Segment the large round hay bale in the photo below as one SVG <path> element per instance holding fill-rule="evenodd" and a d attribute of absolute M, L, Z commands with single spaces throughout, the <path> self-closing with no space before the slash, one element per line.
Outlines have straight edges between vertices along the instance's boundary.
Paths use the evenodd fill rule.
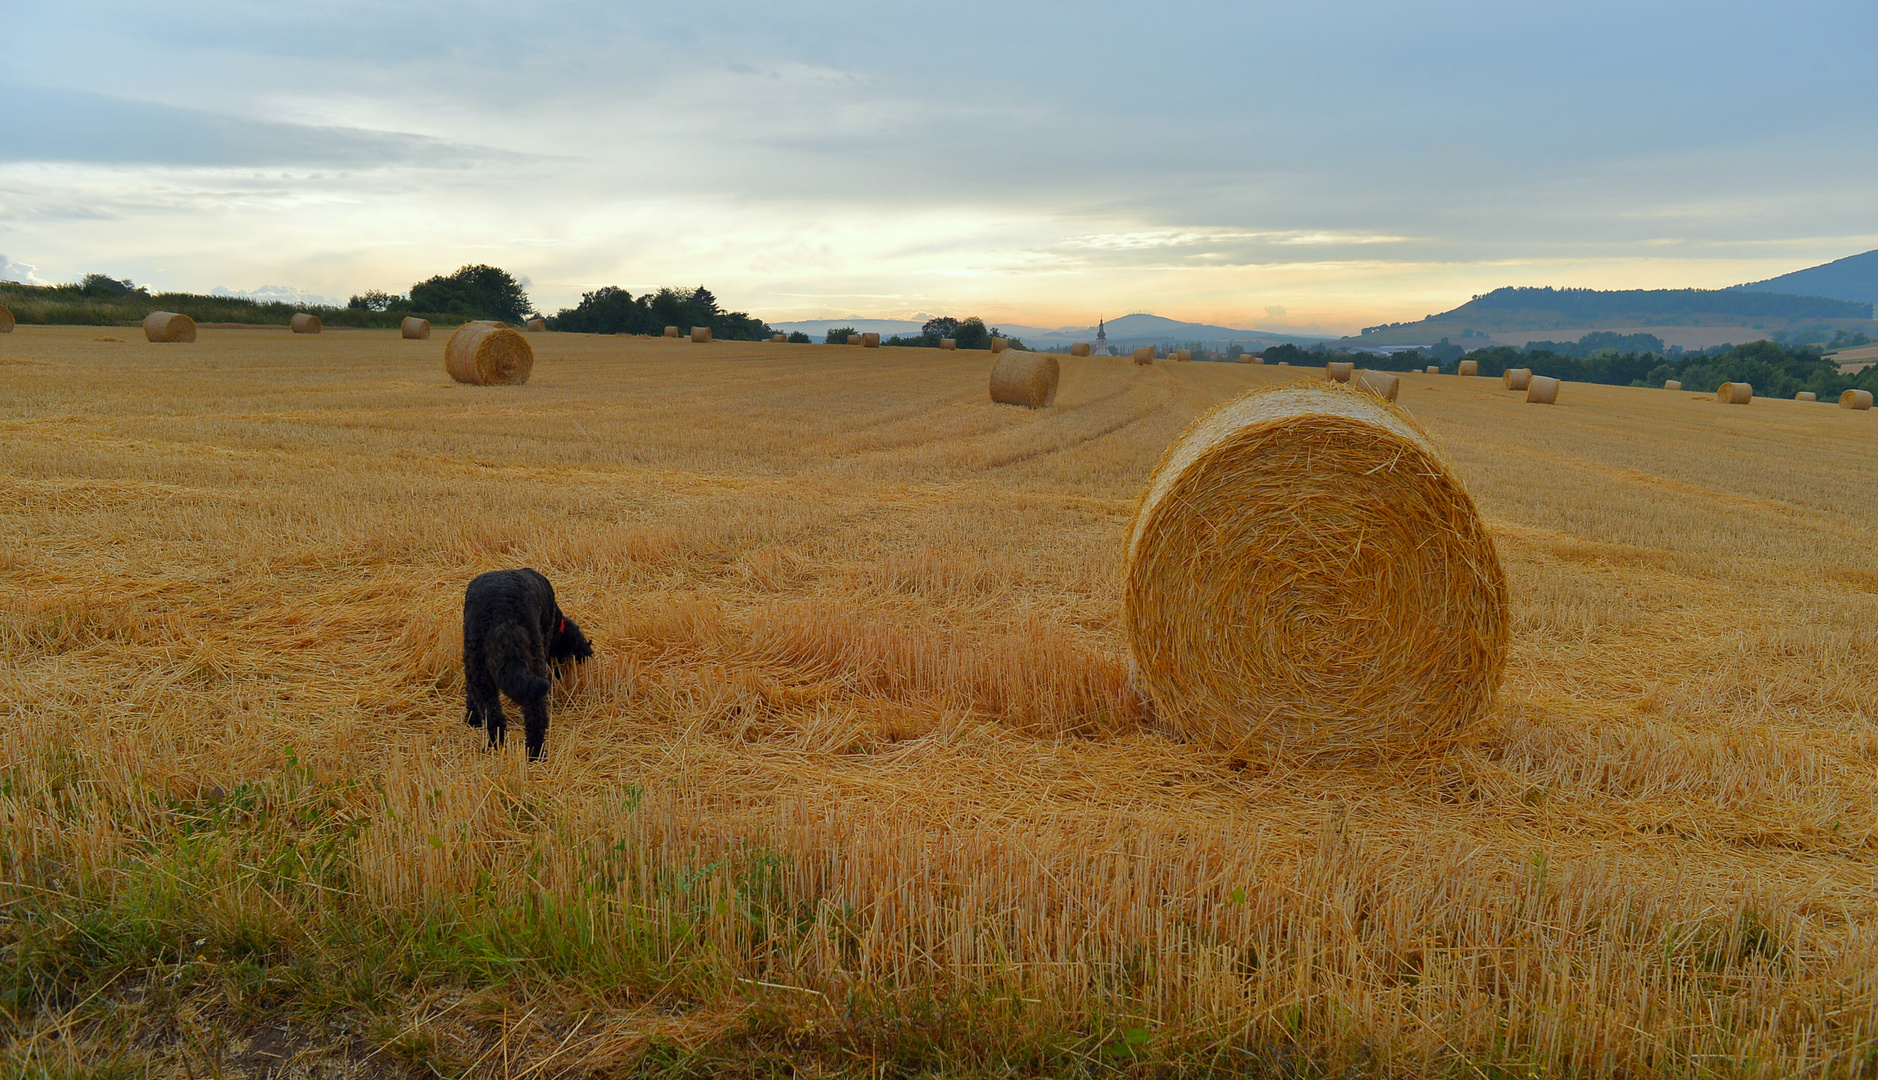
<path fill-rule="evenodd" d="M 940 349 L 943 351 L 955 351 L 957 347 L 956 339 L 952 338 L 942 338 L 940 342 Z"/>
<path fill-rule="evenodd" d="M 693 343 L 709 343 L 713 341 L 711 328 L 707 326 L 694 326 L 691 330 L 689 340 Z"/>
<path fill-rule="evenodd" d="M 1399 394 L 1400 378 L 1393 374 L 1365 369 L 1356 376 L 1352 385 L 1363 391 L 1374 394 L 1391 402 L 1396 401 Z"/>
<path fill-rule="evenodd" d="M 1005 351 L 1009 348 L 1009 343 L 1008 339 L 1001 337 L 993 337 L 991 343 L 991 352 L 995 355 L 999 354 Z"/>
<path fill-rule="evenodd" d="M 1682 383 L 1678 380 L 1665 380 L 1664 388 L 1669 391 L 1682 391 Z"/>
<path fill-rule="evenodd" d="M 1795 401 L 1814 402 L 1818 401 L 1816 392 L 1801 391 L 1795 393 Z"/>
<path fill-rule="evenodd" d="M 1195 421 L 1164 454 L 1135 517 L 1124 559 L 1124 622 L 1137 684 L 1160 720 L 1185 735 L 1248 756 L 1375 759 L 1442 747 L 1465 737 L 1488 709 L 1502 674 L 1509 632 L 1506 580 L 1492 540 L 1461 483 L 1426 433 L 1400 408 L 1342 387 L 1310 382 L 1252 392 Z"/>
<path fill-rule="evenodd" d="M 1529 403 L 1555 404 L 1560 387 L 1560 379 L 1542 376 L 1532 376 L 1529 381 L 1526 400 Z"/>
<path fill-rule="evenodd" d="M 482 323 L 468 323 L 456 330 L 445 344 L 445 368 L 455 381 L 481 385 L 518 385 L 526 382 L 531 373 L 534 360 L 532 348 L 522 334 L 510 328 Z"/>
<path fill-rule="evenodd" d="M 1840 407 L 1857 410 L 1870 410 L 1873 405 L 1873 393 L 1867 390 L 1859 389 L 1846 389 L 1840 396 L 1839 401 Z"/>
<path fill-rule="evenodd" d="M 1087 343 L 1080 342 L 1072 344 L 1070 351 L 1070 355 L 1080 357 L 1085 357 L 1091 355 L 1091 346 Z"/>
<path fill-rule="evenodd" d="M 666 325 L 663 330 L 663 336 L 669 338 L 678 338 L 682 336 L 679 327 L 674 325 Z"/>
<path fill-rule="evenodd" d="M 428 340 L 431 333 L 431 325 L 428 320 L 415 317 L 405 317 L 401 324 L 401 334 L 403 339 L 420 340 Z"/>
<path fill-rule="evenodd" d="M 1133 355 L 1134 363 L 1141 366 L 1152 366 L 1154 349 L 1148 345 L 1135 348 Z"/>
<path fill-rule="evenodd" d="M 1716 394 L 1717 400 L 1725 404 L 1750 404 L 1753 397 L 1753 389 L 1751 384 L 1743 382 L 1724 382 L 1719 386 Z"/>
<path fill-rule="evenodd" d="M 1516 391 L 1524 391 L 1528 390 L 1532 376 L 1531 370 L 1524 368 L 1510 368 L 1503 371 L 1502 380 L 1504 389 Z"/>
<path fill-rule="evenodd" d="M 875 332 L 866 332 L 861 335 L 861 342 L 864 348 L 880 348 L 881 338 L 879 333 Z"/>
<path fill-rule="evenodd" d="M 1463 376 L 1478 376 L 1478 362 L 1473 360 L 1462 360 L 1457 362 L 1457 374 Z"/>
<path fill-rule="evenodd" d="M 1053 354 L 1007 350 L 998 356 L 990 375 L 989 390 L 992 402 L 1025 406 L 1031 408 L 1046 408 L 1054 403 L 1060 376 L 1060 365 Z"/>
<path fill-rule="evenodd" d="M 1326 377 L 1331 380 L 1346 383 L 1350 381 L 1354 375 L 1355 369 L 1353 362 L 1328 362 L 1325 368 Z"/>
<path fill-rule="evenodd" d="M 318 316 L 307 313 L 296 313 L 291 317 L 290 324 L 291 331 L 296 334 L 320 334 L 323 328 L 323 323 Z"/>
<path fill-rule="evenodd" d="M 196 326 L 189 316 L 176 313 L 159 311 L 150 313 L 143 324 L 147 340 L 151 342 L 176 343 L 194 342 L 196 338 Z"/>
<path fill-rule="evenodd" d="M 15 318 L 10 310 L 3 305 L 0 305 L 0 333 L 9 333 L 13 332 L 15 325 Z"/>
<path fill-rule="evenodd" d="M 528 320 L 524 323 L 524 327 L 527 331 L 534 332 L 541 332 L 547 329 L 545 318 L 533 318 Z"/>

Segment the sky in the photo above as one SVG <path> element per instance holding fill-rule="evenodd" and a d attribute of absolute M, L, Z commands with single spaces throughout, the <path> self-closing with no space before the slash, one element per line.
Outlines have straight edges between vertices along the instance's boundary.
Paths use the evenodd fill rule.
<path fill-rule="evenodd" d="M 712 0 L 685 3 L 103 2 L 0 0 L 0 277 L 65 282 L 91 271 L 183 291 L 280 289 L 340 299 L 485 261 L 513 272 L 548 313 L 601 286 L 708 285 L 725 305 L 769 318 L 970 316 L 1037 326 L 1079 326 L 1137 311 L 1234 327 L 1337 333 L 1441 311 L 1503 284 L 1627 288 L 1719 287 L 1878 248 L 1878 5 L 1868 1 L 1392 3 L 1374 0 L 917 4 Z"/>

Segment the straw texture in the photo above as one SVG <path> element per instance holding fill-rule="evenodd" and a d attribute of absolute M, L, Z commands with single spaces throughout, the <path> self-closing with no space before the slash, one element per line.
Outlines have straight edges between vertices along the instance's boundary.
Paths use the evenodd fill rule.
<path fill-rule="evenodd" d="M 1151 366 L 1153 362 L 1153 347 L 1145 346 L 1135 348 L 1133 356 L 1135 364 L 1143 366 Z"/>
<path fill-rule="evenodd" d="M 1013 404 L 1034 408 L 1047 408 L 1054 402 L 1060 377 L 1060 364 L 1053 354 L 1007 350 L 998 357 L 990 375 L 989 388 L 991 400 L 995 403 Z"/>
<path fill-rule="evenodd" d="M 1089 356 L 1091 352 L 1091 346 L 1087 343 L 1078 342 L 1071 346 L 1070 355 L 1074 356 L 1083 357 Z"/>
<path fill-rule="evenodd" d="M 1190 362 L 1192 358 L 1190 349 L 1181 348 L 1175 351 L 1175 358 L 1177 362 Z"/>
<path fill-rule="evenodd" d="M 431 334 L 431 325 L 428 320 L 415 317 L 407 317 L 402 320 L 401 327 L 401 334 L 404 339 L 419 340 L 428 340 Z"/>
<path fill-rule="evenodd" d="M 1682 391 L 1682 383 L 1678 380 L 1665 380 L 1664 389 L 1671 391 Z"/>
<path fill-rule="evenodd" d="M 674 325 L 668 325 L 664 327 L 663 336 L 670 338 L 678 338 L 682 336 L 679 327 Z"/>
<path fill-rule="evenodd" d="M 541 318 L 536 318 L 525 321 L 524 327 L 527 331 L 534 332 L 539 332 L 547 330 L 545 319 Z"/>
<path fill-rule="evenodd" d="M 455 381 L 480 385 L 517 385 L 525 383 L 531 374 L 534 360 L 531 346 L 520 333 L 510 328 L 482 323 L 471 323 L 458 328 L 446 342 L 445 369 Z"/>
<path fill-rule="evenodd" d="M 1817 402 L 1817 396 L 1816 392 L 1803 391 L 1795 393 L 1795 401 Z"/>
<path fill-rule="evenodd" d="M 1723 382 L 1718 389 L 1716 393 L 1717 400 L 1725 404 L 1738 404 L 1743 405 L 1751 403 L 1753 396 L 1753 390 L 1752 385 L 1744 382 Z"/>
<path fill-rule="evenodd" d="M 1556 404 L 1561 384 L 1559 379 L 1542 376 L 1532 376 L 1529 382 L 1526 399 L 1527 403 Z"/>
<path fill-rule="evenodd" d="M 711 329 L 707 326 L 694 326 L 691 330 L 690 337 L 690 341 L 694 343 L 709 343 L 713 340 Z"/>
<path fill-rule="evenodd" d="M 1393 374 L 1365 369 L 1359 373 L 1353 383 L 1356 388 L 1383 398 L 1391 402 L 1396 401 L 1400 390 L 1400 378 Z"/>
<path fill-rule="evenodd" d="M 1462 360 L 1457 362 L 1457 374 L 1464 376 L 1478 376 L 1478 362 L 1471 360 Z"/>
<path fill-rule="evenodd" d="M 1504 666 L 1508 638 L 1507 587 L 1497 552 L 1468 494 L 1425 432 L 1402 409 L 1339 386 L 1310 382 L 1250 393 L 1195 421 L 1166 452 L 1136 513 L 1124 559 L 1124 619 L 1137 685 L 1161 721 L 1185 735 L 1251 757 L 1370 758 L 1437 749 L 1468 739 L 1492 701 Z"/>
<path fill-rule="evenodd" d="M 940 342 L 940 349 L 944 351 L 955 351 L 957 347 L 956 339 L 950 338 L 943 338 Z"/>
<path fill-rule="evenodd" d="M 147 340 L 151 342 L 182 343 L 196 341 L 196 326 L 190 317 L 176 313 L 159 311 L 148 314 L 143 324 Z"/>
<path fill-rule="evenodd" d="M 1532 376 L 1531 370 L 1524 368 L 1511 368 L 1504 371 L 1502 377 L 1503 389 L 1518 391 L 1524 391 L 1528 390 Z"/>
<path fill-rule="evenodd" d="M 1354 375 L 1355 370 L 1353 362 L 1328 362 L 1325 368 L 1326 377 L 1332 380 L 1346 383 L 1350 381 Z"/>
<path fill-rule="evenodd" d="M 880 334 L 876 332 L 866 332 L 861 335 L 861 342 L 864 348 L 879 348 L 881 340 Z"/>
<path fill-rule="evenodd" d="M 1425 368 L 1425 373 L 1430 375 L 1439 374 L 1440 370 L 1439 366 L 1434 365 L 1430 365 Z"/>
<path fill-rule="evenodd" d="M 11 333 L 15 325 L 15 318 L 10 310 L 3 305 L 0 305 L 0 333 Z"/>
<path fill-rule="evenodd" d="M 1860 389 L 1848 389 L 1840 395 L 1839 403 L 1841 407 L 1856 410 L 1868 410 L 1872 408 L 1873 402 L 1873 395 L 1871 391 Z"/>
<path fill-rule="evenodd" d="M 306 313 L 296 313 L 291 318 L 290 325 L 292 332 L 296 334 L 317 334 L 322 331 L 323 325 L 320 317 Z"/>
<path fill-rule="evenodd" d="M 1006 351 L 1009 347 L 1009 340 L 1001 337 L 992 337 L 991 352 L 995 355 Z"/>

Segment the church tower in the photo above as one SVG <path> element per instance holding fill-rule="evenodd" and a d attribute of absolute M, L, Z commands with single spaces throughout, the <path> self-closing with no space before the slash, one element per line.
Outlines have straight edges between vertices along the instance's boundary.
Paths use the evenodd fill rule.
<path fill-rule="evenodd" d="M 1099 319 L 1098 331 L 1096 338 L 1094 351 L 1100 355 L 1109 355 L 1104 319 Z"/>

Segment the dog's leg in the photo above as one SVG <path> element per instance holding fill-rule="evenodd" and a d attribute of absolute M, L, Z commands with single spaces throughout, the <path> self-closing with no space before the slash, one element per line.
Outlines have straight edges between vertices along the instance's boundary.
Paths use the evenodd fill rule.
<path fill-rule="evenodd" d="M 505 741 L 506 717 L 503 711 L 500 696 L 492 681 L 482 686 L 482 679 L 467 686 L 470 711 L 475 718 L 475 723 L 483 727 L 487 734 L 487 743 L 490 748 L 500 747 Z"/>

